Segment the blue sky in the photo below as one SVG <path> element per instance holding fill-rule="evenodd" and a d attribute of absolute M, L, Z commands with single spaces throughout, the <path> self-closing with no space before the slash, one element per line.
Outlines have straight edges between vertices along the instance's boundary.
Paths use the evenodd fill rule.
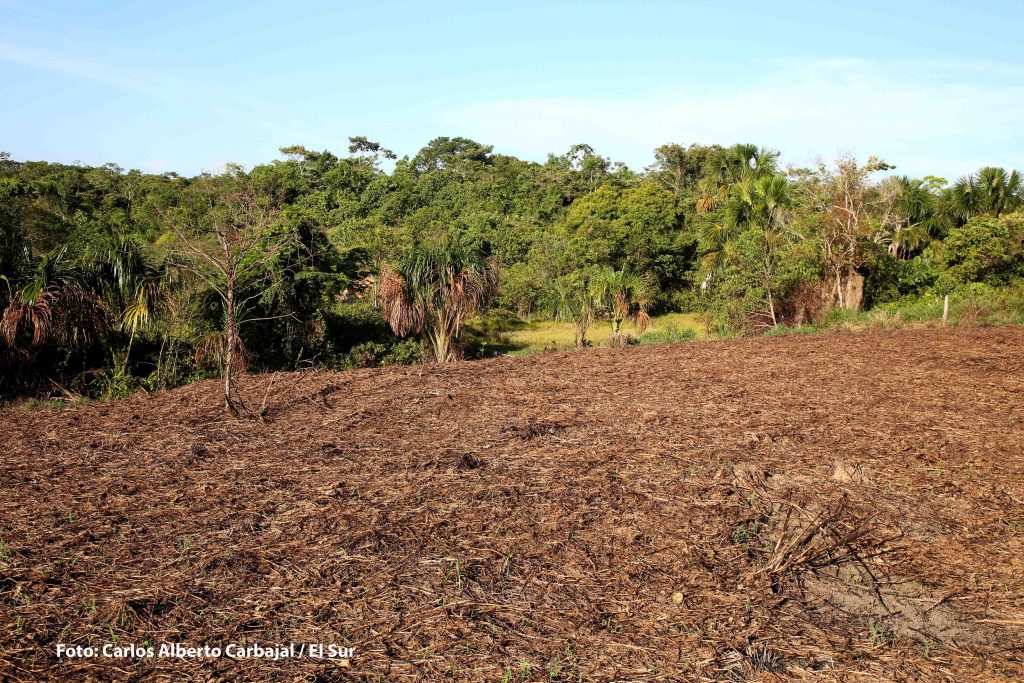
<path fill-rule="evenodd" d="M 249 166 L 276 157 L 278 147 L 293 144 L 344 153 L 349 135 L 365 135 L 410 156 L 433 136 L 463 135 L 494 146 L 499 151 L 537 160 L 581 141 L 638 169 L 651 162 L 653 148 L 667 141 L 729 144 L 745 140 L 782 149 L 785 160 L 800 164 L 842 153 L 877 154 L 910 175 L 938 174 L 952 179 L 988 163 L 1024 169 L 1024 4 L 1019 1 L 959 2 L 540 2 L 240 2 L 174 3 L 0 0 L 0 148 L 17 158 L 98 164 L 113 161 L 127 168 L 193 173 L 232 161 Z"/>

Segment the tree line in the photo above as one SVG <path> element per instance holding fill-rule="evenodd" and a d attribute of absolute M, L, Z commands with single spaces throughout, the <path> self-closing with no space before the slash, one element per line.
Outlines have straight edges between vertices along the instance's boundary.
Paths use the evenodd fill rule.
<path fill-rule="evenodd" d="M 160 389 L 204 377 L 223 376 L 227 409 L 236 411 L 231 376 L 247 368 L 269 370 L 454 360 L 472 354 L 463 337 L 467 320 L 496 310 L 525 319 L 570 320 L 581 348 L 591 325 L 603 318 L 613 326 L 612 344 L 630 343 L 629 325 L 642 329 L 654 314 L 671 311 L 700 312 L 714 333 L 747 334 L 820 320 L 831 313 L 958 290 L 1018 286 L 1024 278 L 1024 193 L 1019 172 L 989 166 L 955 180 L 903 177 L 882 160 L 845 158 L 808 168 L 781 167 L 778 152 L 754 145 L 662 145 L 648 168 L 636 171 L 580 144 L 541 163 L 523 161 L 466 138 L 436 138 L 412 157 L 399 157 L 375 141 L 352 137 L 347 156 L 295 146 L 281 148 L 283 158 L 246 170 L 235 165 L 193 177 L 125 170 L 113 164 L 97 167 L 0 159 L 0 391 L 5 395 L 59 393 L 69 396 L 124 395 L 135 388 Z"/>

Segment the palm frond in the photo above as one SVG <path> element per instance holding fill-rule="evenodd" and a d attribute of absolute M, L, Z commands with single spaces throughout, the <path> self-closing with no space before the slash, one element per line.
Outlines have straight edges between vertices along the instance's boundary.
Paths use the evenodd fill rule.
<path fill-rule="evenodd" d="M 196 345 L 194 357 L 196 364 L 202 367 L 223 367 L 227 354 L 227 335 L 226 331 L 221 330 L 205 334 Z M 239 372 L 244 372 L 248 369 L 249 355 L 248 350 L 240 336 L 236 335 L 234 352 L 232 358 L 232 370 Z"/>

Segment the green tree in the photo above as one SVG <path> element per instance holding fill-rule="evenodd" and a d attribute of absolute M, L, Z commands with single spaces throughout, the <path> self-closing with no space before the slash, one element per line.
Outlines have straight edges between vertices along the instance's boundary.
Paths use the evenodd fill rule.
<path fill-rule="evenodd" d="M 456 239 L 446 239 L 437 246 L 419 245 L 412 248 L 396 264 L 384 266 L 380 274 L 377 293 L 378 304 L 395 333 L 403 337 L 411 333 L 422 334 L 427 338 L 435 361 L 443 364 L 461 358 L 461 339 L 465 320 L 486 306 L 498 288 L 498 264 L 480 248 L 467 245 Z"/>
<path fill-rule="evenodd" d="M 574 271 L 551 280 L 545 292 L 545 301 L 547 313 L 555 320 L 572 322 L 574 329 L 574 340 L 576 348 L 583 348 L 588 344 L 586 336 L 602 303 L 603 272 L 596 267 Z"/>
<path fill-rule="evenodd" d="M 976 216 L 963 225 L 951 229 L 943 241 L 940 253 L 940 263 L 943 270 L 937 279 L 940 290 L 948 291 L 959 285 L 975 282 L 981 282 L 995 286 L 1008 284 L 1013 278 L 1024 276 L 1024 213 L 1019 212 L 998 217 L 991 215 Z"/>
<path fill-rule="evenodd" d="M 992 212 L 997 217 L 1004 213 L 1016 210 L 1024 203 L 1022 196 L 1022 183 L 1020 174 L 1016 171 L 1007 172 L 1004 168 L 986 167 L 974 174 L 961 178 L 952 189 L 952 206 L 954 214 L 962 221 L 967 221 L 973 216 Z"/>
<path fill-rule="evenodd" d="M 735 246 L 744 240 L 755 245 L 758 272 L 757 277 L 764 289 L 765 307 L 773 328 L 779 325 L 775 299 L 775 281 L 779 266 L 779 254 L 781 246 L 799 236 L 789 230 L 788 224 L 793 203 L 793 195 L 788 181 L 783 176 L 770 175 L 748 178 L 732 186 L 722 222 L 718 224 L 706 225 L 702 231 L 701 240 L 705 253 L 701 260 L 709 282 L 731 265 L 735 266 L 741 262 Z"/>
<path fill-rule="evenodd" d="M 711 165 L 718 160 L 718 149 L 695 144 L 688 147 L 675 143 L 661 145 L 654 151 L 655 163 L 647 170 L 648 176 L 670 191 L 678 198 L 688 197 L 696 191 L 700 179 L 709 173 Z"/>
<path fill-rule="evenodd" d="M 641 333 L 650 325 L 649 309 L 651 302 L 651 289 L 649 281 L 643 276 L 624 270 L 613 270 L 607 267 L 595 278 L 596 290 L 596 300 L 609 317 L 612 325 L 611 343 L 615 346 L 625 345 L 626 338 L 622 331 L 623 323 L 628 322 Z"/>

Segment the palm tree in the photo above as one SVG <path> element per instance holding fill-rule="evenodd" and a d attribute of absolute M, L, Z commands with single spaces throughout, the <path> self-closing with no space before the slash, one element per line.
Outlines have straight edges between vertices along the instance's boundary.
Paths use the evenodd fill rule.
<path fill-rule="evenodd" d="M 982 189 L 987 200 L 987 209 L 998 217 L 1002 213 L 1012 211 L 1020 207 L 1023 201 L 1021 196 L 1022 186 L 1020 174 L 1014 170 L 1009 173 L 1003 168 L 987 167 L 978 172 L 978 182 Z"/>
<path fill-rule="evenodd" d="M 454 361 L 461 357 L 460 341 L 465 320 L 483 308 L 497 291 L 498 273 L 496 262 L 481 250 L 467 247 L 457 240 L 449 240 L 439 246 L 417 246 L 411 249 L 398 264 L 382 267 L 377 294 L 378 304 L 396 334 L 404 337 L 411 333 L 422 334 L 428 339 L 434 360 L 441 363 Z"/>
<path fill-rule="evenodd" d="M 599 286 L 599 272 L 590 269 L 570 273 L 553 279 L 545 291 L 546 310 L 554 320 L 572 322 L 575 333 L 575 347 L 580 348 L 587 346 L 586 335 L 594 320 L 598 306 Z"/>
<path fill-rule="evenodd" d="M 929 188 L 923 180 L 911 179 L 906 176 L 893 176 L 880 183 L 879 187 L 883 208 L 879 231 L 874 238 L 877 242 L 888 243 L 888 250 L 893 257 L 898 258 L 923 247 L 931 238 L 941 234 L 949 227 L 947 217 L 939 210 L 940 200 Z"/>
<path fill-rule="evenodd" d="M 109 325 L 109 309 L 96 292 L 88 287 L 81 271 L 69 261 L 66 245 L 35 262 L 32 270 L 16 275 L 14 282 L 7 276 L 3 277 L 7 287 L 7 301 L 0 317 L 0 334 L 9 348 L 28 360 L 50 341 L 69 347 L 77 347 L 90 342 L 98 335 L 104 334 Z"/>
<path fill-rule="evenodd" d="M 87 261 L 95 273 L 96 289 L 103 292 L 111 307 L 120 310 L 120 328 L 128 333 L 128 339 L 120 371 L 126 373 L 135 336 L 140 329 L 153 323 L 156 308 L 165 295 L 164 286 L 168 272 L 167 267 L 153 265 L 147 258 L 141 244 L 133 238 L 118 234 L 110 234 L 108 238 L 91 246 L 87 254 Z"/>
<path fill-rule="evenodd" d="M 750 230 L 757 230 L 758 256 L 761 272 L 757 275 L 766 292 L 766 307 L 773 327 L 779 326 L 774 297 L 774 281 L 777 249 L 791 236 L 787 231 L 788 216 L 793 204 L 792 190 L 785 177 L 778 175 L 765 175 L 758 177 L 749 177 L 732 186 L 722 223 L 703 227 L 700 236 L 701 245 L 705 253 L 701 261 L 709 282 L 723 271 L 733 260 L 732 247 L 740 236 Z"/>
<path fill-rule="evenodd" d="M 992 167 L 984 167 L 977 173 L 963 177 L 953 187 L 951 196 L 954 215 L 961 221 L 966 221 L 976 214 L 993 213 L 997 217 L 1003 213 L 1015 210 L 1024 204 L 1021 175 L 1016 171 L 1007 172 L 1004 168 Z"/>
<path fill-rule="evenodd" d="M 649 281 L 643 277 L 625 270 L 616 271 L 609 268 L 604 270 L 596 281 L 596 300 L 608 314 L 611 320 L 613 333 L 611 340 L 612 345 L 621 346 L 625 341 L 622 331 L 623 322 L 629 321 L 641 334 L 649 326 L 651 321 L 648 312 L 651 302 L 651 287 Z"/>
<path fill-rule="evenodd" d="M 737 144 L 719 151 L 712 165 L 715 170 L 700 181 L 698 189 L 699 197 L 696 204 L 697 213 L 705 214 L 726 203 L 733 186 L 744 181 L 777 174 L 779 152 L 751 144 Z"/>

